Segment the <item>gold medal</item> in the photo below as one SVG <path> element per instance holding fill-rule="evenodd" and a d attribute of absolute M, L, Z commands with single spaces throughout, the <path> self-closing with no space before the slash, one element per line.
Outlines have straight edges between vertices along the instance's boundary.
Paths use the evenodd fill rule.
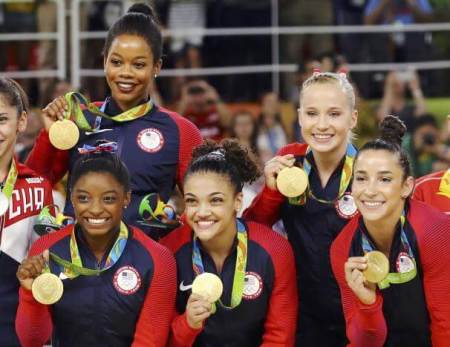
<path fill-rule="evenodd" d="M 277 187 L 281 194 L 289 198 L 299 197 L 304 193 L 307 187 L 308 183 L 308 178 L 306 173 L 303 169 L 293 166 L 295 167 L 286 168 L 282 169 L 278 174 L 276 179 Z"/>
<path fill-rule="evenodd" d="M 46 305 L 50 305 L 55 303 L 61 299 L 63 292 L 63 283 L 59 277 L 51 273 L 43 273 L 36 278 L 33 282 L 32 287 L 32 293 L 34 298 L 40 303 Z"/>
<path fill-rule="evenodd" d="M 205 272 L 197 276 L 194 280 L 192 284 L 192 292 L 201 296 L 205 298 L 208 302 L 213 303 L 220 299 L 223 291 L 223 285 L 221 279 L 217 275 L 210 273 Z"/>
<path fill-rule="evenodd" d="M 367 260 L 367 268 L 362 272 L 367 281 L 374 283 L 380 283 L 384 279 L 385 279 L 389 272 L 389 261 L 387 257 L 381 252 L 377 251 L 373 251 L 366 253 L 365 257 Z"/>
<path fill-rule="evenodd" d="M 67 150 L 73 148 L 77 143 L 79 139 L 79 129 L 75 123 L 67 119 L 61 121 L 57 121 L 50 127 L 49 132 L 49 139 L 53 146 L 61 150 Z"/>

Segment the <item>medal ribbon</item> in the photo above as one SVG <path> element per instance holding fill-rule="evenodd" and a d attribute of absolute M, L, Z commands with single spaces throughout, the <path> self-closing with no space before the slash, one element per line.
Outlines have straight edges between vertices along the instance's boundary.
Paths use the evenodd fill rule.
<path fill-rule="evenodd" d="M 11 163 L 7 177 L 3 188 L 1 191 L 4 194 L 7 199 L 8 203 L 12 195 L 13 189 L 14 191 L 14 186 L 16 182 L 18 175 L 18 171 L 16 165 L 14 157 L 11 162 Z"/>
<path fill-rule="evenodd" d="M 405 220 L 405 213 L 404 210 L 400 218 L 401 234 L 401 241 L 403 249 L 407 252 L 414 264 L 414 268 L 408 272 L 402 273 L 395 272 L 393 273 L 389 273 L 378 285 L 380 290 L 390 287 L 390 284 L 399 284 L 403 283 L 408 282 L 415 278 L 417 274 L 417 268 L 415 258 L 405 232 L 404 230 Z M 362 246 L 364 253 L 366 253 L 374 250 L 374 248 L 367 237 L 364 232 L 361 233 L 362 239 Z"/>
<path fill-rule="evenodd" d="M 441 179 L 439 187 L 439 191 L 437 193 L 438 195 L 442 195 L 445 196 L 450 199 L 450 169 L 446 169 L 448 170 L 446 171 Z"/>
<path fill-rule="evenodd" d="M 352 177 L 352 174 L 354 159 L 357 153 L 356 148 L 352 144 L 348 144 L 347 146 L 345 159 L 341 175 L 339 190 L 336 199 L 332 200 L 318 199 L 313 193 L 311 188 L 308 183 L 307 193 L 305 193 L 298 197 L 293 198 L 289 198 L 289 203 L 296 205 L 302 205 L 306 203 L 306 195 L 315 200 L 322 203 L 331 204 L 338 200 L 343 196 L 349 185 Z M 308 177 L 311 171 L 312 164 L 307 160 L 307 156 L 311 151 L 310 147 L 308 146 L 304 159 L 303 163 L 303 167 Z"/>
<path fill-rule="evenodd" d="M 119 234 L 108 256 L 102 269 L 91 269 L 83 267 L 75 235 L 75 226 L 73 229 L 70 241 L 70 247 L 71 261 L 65 260 L 53 253 L 50 253 L 51 259 L 55 261 L 58 264 L 64 267 L 64 273 L 67 277 L 72 279 L 80 275 L 89 276 L 99 275 L 100 273 L 109 269 L 115 264 L 122 254 L 125 248 L 127 241 L 129 232 L 125 224 L 121 221 Z"/>
<path fill-rule="evenodd" d="M 241 303 L 244 287 L 244 283 L 247 258 L 247 250 L 248 236 L 244 224 L 240 219 L 236 219 L 237 233 L 237 238 L 238 242 L 237 247 L 237 252 L 234 276 L 231 300 L 231 305 L 227 306 L 222 303 L 220 298 L 218 302 L 223 308 L 232 309 L 236 307 Z M 192 260 L 194 272 L 198 275 L 205 272 L 204 269 L 197 237 L 194 236 L 193 241 L 193 247 Z M 215 312 L 215 305 L 213 308 L 213 312 Z"/>
<path fill-rule="evenodd" d="M 65 118 L 73 120 L 79 128 L 85 131 L 95 131 L 96 129 L 91 126 L 84 115 L 82 111 L 87 110 L 93 114 L 116 122 L 122 122 L 131 121 L 147 114 L 153 108 L 153 102 L 150 100 L 144 104 L 138 105 L 126 111 L 114 116 L 110 116 L 106 114 L 98 107 L 93 103 L 89 102 L 82 94 L 75 92 L 70 92 L 64 95 L 68 105 L 68 110 L 66 113 Z M 87 107 L 83 110 L 80 105 Z"/>

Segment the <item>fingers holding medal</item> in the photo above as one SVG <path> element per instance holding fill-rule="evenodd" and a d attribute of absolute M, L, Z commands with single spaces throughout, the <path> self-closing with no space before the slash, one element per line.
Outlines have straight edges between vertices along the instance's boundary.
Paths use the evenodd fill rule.
<path fill-rule="evenodd" d="M 196 329 L 201 327 L 203 321 L 209 317 L 212 313 L 212 304 L 221 298 L 223 290 L 223 285 L 221 279 L 215 274 L 205 272 L 197 276 L 192 283 L 192 293 L 188 300 L 186 308 L 186 316 L 188 323 L 192 328 Z"/>
<path fill-rule="evenodd" d="M 363 273 L 369 268 L 369 263 L 367 257 L 350 257 L 344 265 L 345 277 L 347 284 L 353 292 L 359 299 L 363 304 L 370 305 L 374 303 L 376 299 L 376 284 L 368 281 Z"/>
<path fill-rule="evenodd" d="M 63 293 L 63 283 L 59 277 L 49 272 L 44 272 L 48 267 L 48 251 L 43 252 L 45 253 L 35 256 L 26 258 L 19 267 L 16 274 L 21 286 L 28 290 L 31 290 L 34 298 L 42 304 L 49 305 L 53 304 L 61 298 Z"/>
<path fill-rule="evenodd" d="M 292 198 L 300 196 L 304 193 L 308 185 L 308 178 L 306 172 L 302 169 L 298 167 L 294 166 L 292 167 L 285 167 L 278 173 L 276 181 L 277 187 L 281 194 L 289 198 Z"/>
<path fill-rule="evenodd" d="M 43 119 L 45 128 L 48 132 L 53 123 L 58 120 L 63 120 L 68 109 L 68 104 L 64 96 L 60 96 L 48 104 L 42 111 Z"/>
<path fill-rule="evenodd" d="M 276 178 L 280 171 L 285 168 L 292 167 L 295 162 L 295 158 L 293 154 L 289 154 L 282 156 L 277 156 L 267 161 L 264 167 L 265 182 L 268 187 L 273 190 L 276 190 L 277 188 Z"/>

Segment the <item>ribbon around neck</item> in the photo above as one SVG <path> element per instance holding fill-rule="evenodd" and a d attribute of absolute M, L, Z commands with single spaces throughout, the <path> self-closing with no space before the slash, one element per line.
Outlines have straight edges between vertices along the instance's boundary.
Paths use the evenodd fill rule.
<path fill-rule="evenodd" d="M 248 240 L 248 235 L 244 224 L 240 219 L 236 219 L 237 235 L 237 249 L 235 269 L 233 283 L 231 299 L 231 306 L 225 306 L 219 298 L 218 302 L 221 307 L 230 310 L 238 306 L 241 302 L 244 288 L 245 274 L 247 262 Z M 192 259 L 193 269 L 196 275 L 198 275 L 205 272 L 199 246 L 199 241 L 195 235 L 193 238 L 193 246 Z M 214 302 L 213 307 L 213 312 L 217 311 Z"/>

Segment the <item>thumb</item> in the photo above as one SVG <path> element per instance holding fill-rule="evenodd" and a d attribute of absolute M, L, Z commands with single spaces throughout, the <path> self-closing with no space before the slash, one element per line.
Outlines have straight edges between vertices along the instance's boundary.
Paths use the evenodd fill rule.
<path fill-rule="evenodd" d="M 47 248 L 42 254 L 46 262 L 49 262 L 49 260 L 50 254 L 49 256 L 49 251 Z"/>

